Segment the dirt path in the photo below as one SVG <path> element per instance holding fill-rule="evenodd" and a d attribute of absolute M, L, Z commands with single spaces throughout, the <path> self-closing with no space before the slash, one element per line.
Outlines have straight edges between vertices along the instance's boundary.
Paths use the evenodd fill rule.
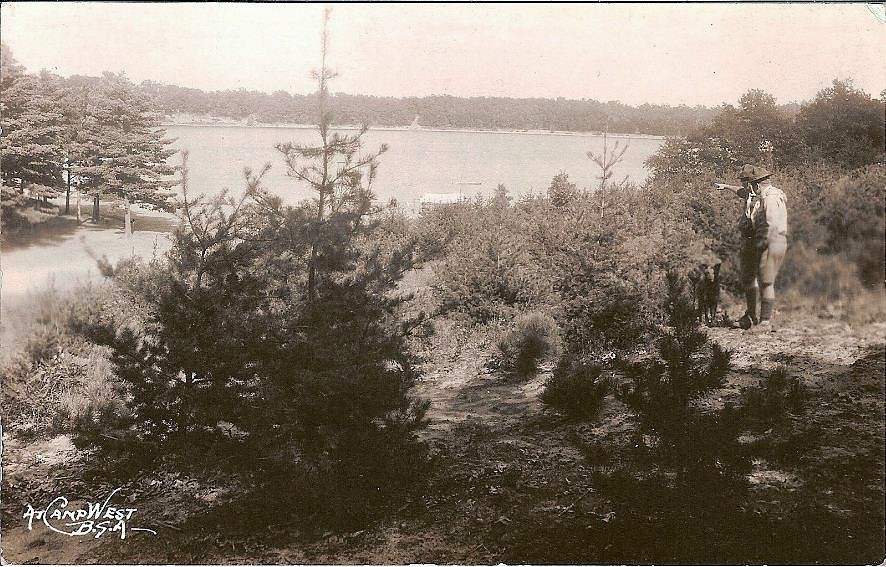
<path fill-rule="evenodd" d="M 121 541 L 85 542 L 21 528 L 20 492 L 33 496 L 71 487 L 59 479 L 48 491 L 37 476 L 62 477 L 70 474 L 61 464 L 79 456 L 63 438 L 27 445 L 14 440 L 8 443 L 3 487 L 4 497 L 4 557 L 11 562 L 68 563 L 72 562 L 313 563 L 364 563 L 631 562 L 617 549 L 598 549 L 594 539 L 617 521 L 614 505 L 596 488 L 585 439 L 608 439 L 615 452 L 633 426 L 622 405 L 610 397 L 596 422 L 582 424 L 568 423 L 544 410 L 537 399 L 547 374 L 543 372 L 524 382 L 507 381 L 487 365 L 495 349 L 487 336 L 444 326 L 428 347 L 428 363 L 416 394 L 432 399 L 431 424 L 425 435 L 441 464 L 425 494 L 407 505 L 395 516 L 358 532 L 311 536 L 279 526 L 256 526 L 257 535 L 248 537 L 200 529 L 199 515 L 225 496 L 204 497 L 211 488 L 162 479 L 150 502 L 138 502 L 147 514 L 156 514 L 158 536 Z M 881 524 L 884 406 L 883 348 L 886 343 L 886 322 L 851 330 L 839 321 L 787 314 L 779 331 L 763 336 L 750 332 L 711 328 L 710 337 L 733 352 L 733 370 L 719 398 L 724 399 L 757 382 L 776 365 L 783 365 L 813 391 L 815 402 L 805 418 L 820 431 L 813 449 L 780 462 L 757 463 L 752 480 L 759 491 L 775 491 L 770 500 L 800 498 L 797 486 L 813 487 L 824 506 L 838 517 L 865 511 Z M 199 519 L 185 523 L 185 516 L 162 516 L 172 506 Z M 171 504 L 169 496 L 177 493 L 186 494 Z"/>
<path fill-rule="evenodd" d="M 863 352 L 873 345 L 883 344 L 886 339 L 886 322 L 881 322 L 854 329 L 847 323 L 835 318 L 819 318 L 799 313 L 791 313 L 778 325 L 774 333 L 761 333 L 754 330 L 746 331 L 721 328 L 708 329 L 709 336 L 715 341 L 733 351 L 733 367 L 737 369 L 758 368 L 770 368 L 780 363 L 805 360 L 809 362 L 794 369 L 800 372 L 818 372 L 817 365 L 834 365 L 847 366 L 856 361 Z"/>
<path fill-rule="evenodd" d="M 428 439 L 444 439 L 455 428 L 474 421 L 489 425 L 506 426 L 542 411 L 538 396 L 550 372 L 543 370 L 528 380 L 518 381 L 505 379 L 493 367 L 496 350 L 492 340 L 486 333 L 470 331 L 444 321 L 438 333 L 443 339 L 432 344 L 426 356 L 433 359 L 424 367 L 424 375 L 414 391 L 416 395 L 431 400 L 432 405 L 428 416 L 432 422 L 426 434 Z"/>

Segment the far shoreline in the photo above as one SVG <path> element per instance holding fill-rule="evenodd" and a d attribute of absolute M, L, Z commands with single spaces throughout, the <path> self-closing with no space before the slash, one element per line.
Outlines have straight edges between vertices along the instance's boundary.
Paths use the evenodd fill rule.
<path fill-rule="evenodd" d="M 604 132 L 555 131 L 543 130 L 512 130 L 424 127 L 415 128 L 408 126 L 384 126 L 374 127 L 370 126 L 369 131 L 439 132 L 444 133 L 474 133 L 561 136 L 588 137 L 598 138 L 603 136 Z M 160 122 L 160 128 L 177 127 L 213 127 L 269 129 L 291 129 L 295 130 L 316 129 L 316 125 L 292 123 L 255 123 L 251 124 L 230 122 L 190 122 L 170 120 Z M 650 134 L 604 133 L 608 137 L 623 139 L 639 139 L 666 140 L 668 136 Z M 359 130 L 362 126 L 350 124 L 345 125 L 333 125 L 332 129 L 343 130 Z"/>

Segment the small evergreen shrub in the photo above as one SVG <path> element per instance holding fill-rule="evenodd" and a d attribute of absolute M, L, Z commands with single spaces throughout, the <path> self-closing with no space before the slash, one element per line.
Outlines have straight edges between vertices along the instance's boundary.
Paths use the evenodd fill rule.
<path fill-rule="evenodd" d="M 882 163 L 858 169 L 838 179 L 823 195 L 819 223 L 828 228 L 827 251 L 845 258 L 854 265 L 857 276 L 865 286 L 877 288 L 882 286 L 886 275 L 886 213 L 882 204 L 886 198 L 886 167 Z"/>
<path fill-rule="evenodd" d="M 599 365 L 591 365 L 578 361 L 564 358 L 553 374 L 546 382 L 540 398 L 543 404 L 570 417 L 578 419 L 590 419 L 597 415 L 609 390 L 609 384 L 605 379 L 601 379 L 602 369 Z"/>
<path fill-rule="evenodd" d="M 802 243 L 797 243 L 786 256 L 777 284 L 785 286 L 787 299 L 793 298 L 798 302 L 804 299 L 814 298 L 828 302 L 834 302 L 847 299 L 864 291 L 863 285 L 859 279 L 856 267 L 841 254 L 821 254 L 816 250 Z"/>
<path fill-rule="evenodd" d="M 575 199 L 579 192 L 575 183 L 570 182 L 567 172 L 561 172 L 553 178 L 548 190 L 548 196 L 553 207 L 561 208 L 567 206 Z"/>
<path fill-rule="evenodd" d="M 724 383 L 730 364 L 730 353 L 716 344 L 710 344 L 706 335 L 700 329 L 691 301 L 685 292 L 685 284 L 673 272 L 668 274 L 668 313 L 671 330 L 665 331 L 658 341 L 658 359 L 647 363 L 636 363 L 625 368 L 625 373 L 632 381 L 620 388 L 617 395 L 637 413 L 641 432 L 654 438 L 656 446 L 666 461 L 680 463 L 694 462 L 711 464 L 722 460 L 717 453 L 726 449 L 725 438 L 714 446 L 699 444 L 696 440 L 705 435 L 705 427 L 698 428 L 694 426 L 705 422 L 720 423 L 720 417 L 702 415 L 693 403 Z M 738 430 L 729 429 L 728 437 L 734 440 Z M 705 454 L 706 449 L 712 449 L 713 454 Z"/>
<path fill-rule="evenodd" d="M 502 200 L 477 198 L 473 200 L 449 206 L 444 211 L 450 214 L 427 214 L 422 216 L 423 231 L 443 235 L 437 238 L 447 241 L 443 258 L 435 266 L 434 294 L 444 310 L 461 313 L 477 324 L 512 319 L 522 312 L 545 306 L 551 294 L 552 279 L 542 270 L 535 256 L 538 251 L 531 238 L 537 220 L 519 204 L 515 206 L 506 205 Z"/>
<path fill-rule="evenodd" d="M 744 393 L 744 409 L 748 416 L 757 421 L 764 426 L 770 426 L 785 418 L 788 414 L 801 412 L 808 398 L 808 390 L 801 380 L 791 374 L 786 366 L 778 365 L 763 379 L 758 387 L 747 389 Z"/>
<path fill-rule="evenodd" d="M 26 338 L 24 346 L 23 353 L 26 358 L 35 362 L 50 360 L 59 354 L 61 346 L 60 343 L 60 330 L 43 325 L 34 329 L 33 333 Z"/>
<path fill-rule="evenodd" d="M 554 358 L 559 356 L 561 348 L 560 330 L 555 320 L 549 315 L 539 312 L 531 312 L 517 317 L 513 325 L 504 332 L 497 345 L 500 355 L 500 367 L 507 372 L 519 376 L 526 376 L 536 371 L 539 362 L 547 358 Z"/>

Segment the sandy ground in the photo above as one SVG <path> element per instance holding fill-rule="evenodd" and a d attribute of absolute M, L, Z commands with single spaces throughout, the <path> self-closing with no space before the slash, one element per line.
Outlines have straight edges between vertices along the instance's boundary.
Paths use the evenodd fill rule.
<path fill-rule="evenodd" d="M 38 225 L 25 235 L 3 243 L 2 258 L 3 284 L 3 306 L 11 305 L 29 292 L 51 285 L 61 289 L 71 288 L 99 277 L 96 260 L 104 256 L 113 262 L 132 255 L 150 258 L 152 254 L 161 254 L 169 247 L 166 234 L 175 227 L 174 217 L 137 209 L 134 213 L 134 231 L 131 237 L 126 237 L 123 232 L 122 225 L 116 217 L 108 215 L 98 225 L 88 222 L 78 223 L 74 217 L 57 217 L 42 225 Z"/>
<path fill-rule="evenodd" d="M 2 301 L 0 305 L 0 339 L 5 354 L 17 340 L 22 317 L 20 311 L 28 309 L 28 305 L 42 292 L 48 289 L 65 291 L 102 280 L 97 261 L 103 257 L 114 263 L 125 258 L 135 256 L 147 259 L 164 253 L 170 245 L 168 234 L 176 226 L 172 216 L 137 209 L 134 213 L 135 229 L 131 237 L 125 236 L 120 222 L 108 205 L 106 217 L 98 225 L 88 222 L 78 223 L 74 217 L 56 217 L 17 239 L 4 241 L 0 261 L 2 273 Z"/>

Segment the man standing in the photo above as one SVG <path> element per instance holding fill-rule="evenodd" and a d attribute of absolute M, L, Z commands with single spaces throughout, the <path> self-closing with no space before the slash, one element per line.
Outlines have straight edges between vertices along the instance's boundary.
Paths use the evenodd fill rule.
<path fill-rule="evenodd" d="M 775 291 L 774 284 L 786 252 L 787 244 L 787 209 L 785 194 L 771 183 L 770 178 L 772 174 L 763 167 L 745 164 L 739 175 L 742 187 L 716 183 L 712 184 L 717 188 L 732 190 L 745 201 L 744 213 L 738 224 L 742 238 L 741 261 L 741 273 L 747 307 L 746 311 L 737 324 L 746 330 L 757 324 L 760 330 L 772 330 L 771 320 L 775 303 Z M 761 298 L 759 320 L 756 314 L 758 292 Z"/>

